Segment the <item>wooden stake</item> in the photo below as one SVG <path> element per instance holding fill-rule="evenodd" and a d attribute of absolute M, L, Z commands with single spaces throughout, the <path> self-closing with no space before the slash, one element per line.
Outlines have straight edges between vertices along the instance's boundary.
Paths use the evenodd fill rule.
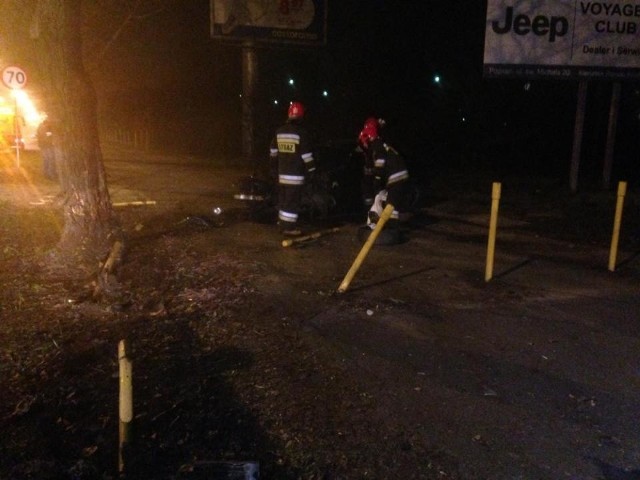
<path fill-rule="evenodd" d="M 108 274 L 112 272 L 115 266 L 121 263 L 122 258 L 122 254 L 124 246 L 122 242 L 118 241 L 115 241 L 111 248 L 110 253 L 103 267 L 102 268 L 102 272 Z"/>
<path fill-rule="evenodd" d="M 131 425 L 133 418 L 132 383 L 132 363 L 127 357 L 127 350 L 125 340 L 120 340 L 118 347 L 119 373 L 120 384 L 119 395 L 119 443 L 118 470 L 121 476 L 125 473 L 126 467 L 126 462 L 124 456 L 124 450 L 131 441 Z"/>

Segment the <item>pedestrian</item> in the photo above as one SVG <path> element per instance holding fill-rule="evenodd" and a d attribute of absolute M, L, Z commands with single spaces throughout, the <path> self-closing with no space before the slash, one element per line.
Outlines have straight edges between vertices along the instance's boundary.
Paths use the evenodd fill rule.
<path fill-rule="evenodd" d="M 54 146 L 53 131 L 51 121 L 46 117 L 40 124 L 37 129 L 37 142 L 41 153 L 43 164 L 43 173 L 45 177 L 56 182 L 57 179 L 55 151 Z"/>
<path fill-rule="evenodd" d="M 309 182 L 316 169 L 312 148 L 310 134 L 303 125 L 305 111 L 303 104 L 299 102 L 291 102 L 288 111 L 288 118 L 285 124 L 278 128 L 270 146 L 270 155 L 272 172 L 277 173 L 278 183 L 278 224 L 281 228 L 283 234 L 290 236 L 302 235 L 298 222 L 301 209 L 303 189 L 305 182 Z"/>
<path fill-rule="evenodd" d="M 368 118 L 359 136 L 359 140 L 373 160 L 373 181 L 376 194 L 373 205 L 369 211 L 367 223 L 373 228 L 377 222 L 382 210 L 388 202 L 394 207 L 389 224 L 397 226 L 402 214 L 408 210 L 409 195 L 410 191 L 409 184 L 409 173 L 403 158 L 391 145 L 384 141 L 380 134 L 381 122 L 374 118 Z"/>

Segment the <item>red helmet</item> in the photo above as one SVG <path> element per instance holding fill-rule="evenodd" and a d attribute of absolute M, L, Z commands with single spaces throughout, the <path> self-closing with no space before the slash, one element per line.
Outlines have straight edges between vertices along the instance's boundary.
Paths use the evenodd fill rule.
<path fill-rule="evenodd" d="M 363 128 L 359 135 L 358 139 L 360 143 L 366 147 L 370 141 L 375 140 L 379 135 L 379 128 L 380 124 L 379 120 L 374 117 L 370 117 L 366 119 Z"/>
<path fill-rule="evenodd" d="M 291 119 L 295 119 L 302 118 L 304 115 L 304 107 L 302 103 L 298 102 L 291 102 L 289 106 L 288 113 L 288 118 Z"/>

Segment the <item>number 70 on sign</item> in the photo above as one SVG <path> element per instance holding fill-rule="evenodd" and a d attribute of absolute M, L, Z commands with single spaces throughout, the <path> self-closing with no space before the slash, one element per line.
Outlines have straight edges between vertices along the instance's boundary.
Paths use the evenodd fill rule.
<path fill-rule="evenodd" d="M 2 81 L 5 86 L 11 89 L 20 89 L 26 86 L 27 80 L 27 76 L 25 72 L 20 67 L 14 66 L 9 66 L 4 68 L 2 72 Z"/>

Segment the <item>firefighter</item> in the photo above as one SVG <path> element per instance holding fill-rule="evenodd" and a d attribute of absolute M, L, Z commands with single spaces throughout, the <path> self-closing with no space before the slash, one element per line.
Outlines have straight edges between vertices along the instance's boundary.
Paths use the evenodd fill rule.
<path fill-rule="evenodd" d="M 295 236 L 302 234 L 298 224 L 305 181 L 309 182 L 316 169 L 312 148 L 310 134 L 302 124 L 304 116 L 304 105 L 299 102 L 291 102 L 288 111 L 288 119 L 286 123 L 277 129 L 270 146 L 271 172 L 277 172 L 278 184 L 278 224 L 281 228 L 284 235 Z"/>
<path fill-rule="evenodd" d="M 365 129 L 363 129 L 359 136 L 355 153 L 361 157 L 363 168 L 361 180 L 361 192 L 363 205 L 367 211 L 373 206 L 375 197 L 377 192 L 375 188 L 374 165 L 374 161 L 371 150 L 366 147 L 368 140 L 365 135 Z M 369 117 L 365 122 L 365 126 L 368 125 L 378 127 L 383 127 L 386 122 L 382 119 L 377 119 L 374 117 Z"/>
<path fill-rule="evenodd" d="M 409 195 L 409 174 L 403 157 L 390 145 L 383 140 L 380 135 L 381 122 L 374 118 L 367 118 L 358 139 L 364 146 L 373 161 L 374 190 L 376 194 L 373 205 L 369 212 L 368 224 L 373 228 L 380 214 L 386 203 L 391 203 L 394 207 L 389 225 L 396 225 L 400 218 L 400 214 L 406 209 Z"/>

